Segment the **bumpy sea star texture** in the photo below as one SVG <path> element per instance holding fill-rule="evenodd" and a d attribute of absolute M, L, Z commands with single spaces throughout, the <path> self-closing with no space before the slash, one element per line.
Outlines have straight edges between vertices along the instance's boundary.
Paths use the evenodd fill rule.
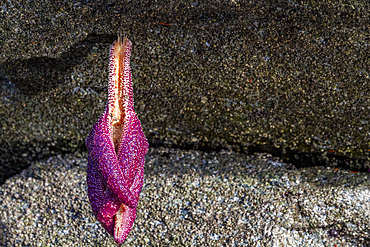
<path fill-rule="evenodd" d="M 134 111 L 134 107 L 130 65 L 130 59 L 132 44 L 127 38 L 123 39 L 119 37 L 113 44 L 110 50 L 109 79 L 109 85 L 108 100 L 105 111 L 94 126 L 86 140 L 86 145 L 89 153 L 87 174 L 88 194 L 94 215 L 97 219 L 115 240 L 119 245 L 125 240 L 130 232 L 136 217 L 136 210 L 144 178 L 144 157 L 148 150 L 148 142 L 143 132 L 140 121 Z"/>

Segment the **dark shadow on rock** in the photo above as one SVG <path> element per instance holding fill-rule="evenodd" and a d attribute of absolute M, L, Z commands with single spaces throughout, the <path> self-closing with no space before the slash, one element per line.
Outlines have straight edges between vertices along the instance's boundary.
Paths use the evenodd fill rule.
<path fill-rule="evenodd" d="M 84 142 L 79 142 L 73 147 L 70 145 L 71 141 L 69 140 L 59 139 L 61 140 L 56 140 L 52 143 L 48 143 L 36 141 L 32 141 L 26 144 L 18 143 L 12 143 L 7 145 L 4 143 L 0 147 L 0 185 L 4 184 L 7 179 L 15 175 L 20 174 L 23 170 L 28 168 L 32 163 L 37 161 L 39 162 L 44 160 L 52 156 L 61 155 L 68 153 L 75 153 L 77 149 L 85 151 L 86 149 Z M 56 146 L 52 144 L 57 143 Z"/>
<path fill-rule="evenodd" d="M 97 43 L 107 43 L 111 44 L 116 38 L 116 35 L 107 34 L 101 35 L 93 34 L 89 34 L 85 39 L 78 42 L 69 49 L 56 58 L 44 57 L 34 57 L 26 59 L 22 59 L 8 60 L 1 64 L 0 67 L 2 67 L 10 81 L 14 84 L 19 91 L 20 94 L 27 95 L 36 95 L 41 92 L 47 91 L 63 82 L 64 77 L 70 75 L 70 71 L 78 64 L 82 63 L 87 55 L 91 52 L 91 48 Z"/>
<path fill-rule="evenodd" d="M 250 144 L 246 147 L 236 143 L 229 143 L 225 146 L 219 146 L 208 143 L 200 143 L 192 144 L 187 144 L 173 145 L 169 144 L 170 148 L 176 148 L 186 150 L 198 150 L 206 152 L 212 152 L 214 151 L 219 152 L 222 150 L 229 149 L 233 151 L 250 155 L 258 153 L 268 153 L 276 157 L 280 158 L 283 162 L 291 164 L 298 169 L 317 166 L 338 168 L 358 172 L 368 172 L 369 166 L 368 161 L 364 158 L 357 158 L 349 157 L 333 154 L 329 154 L 314 152 L 301 152 L 297 150 L 293 150 L 286 148 L 275 148 L 273 144 L 258 145 L 256 144 Z M 150 147 L 168 147 L 168 145 L 163 145 L 161 141 L 149 138 Z"/>
<path fill-rule="evenodd" d="M 72 140 L 59 139 L 54 141 L 55 145 L 51 143 L 37 142 L 36 141 L 28 143 L 26 146 L 19 143 L 5 147 L 0 147 L 0 162 L 3 166 L 0 166 L 0 186 L 9 178 L 20 173 L 34 162 L 38 161 L 42 161 L 52 156 L 61 155 L 78 152 L 86 152 L 85 141 L 81 141 L 71 147 Z M 252 145 L 247 148 L 234 144 L 229 146 L 229 150 L 239 153 L 251 155 L 259 153 L 268 153 L 280 159 L 284 162 L 292 165 L 290 169 L 302 169 L 319 166 L 337 168 L 346 170 L 350 170 L 354 172 L 368 172 L 366 165 L 367 160 L 359 158 L 351 158 L 332 154 L 324 155 L 321 153 L 305 153 L 293 150 L 271 147 L 274 145 Z M 225 150 L 225 146 L 218 146 L 207 143 L 168 145 L 164 145 L 161 141 L 149 137 L 149 146 L 153 148 L 169 148 L 187 150 L 198 150 L 204 152 L 221 152 Z M 361 164 L 356 166 L 359 169 L 353 168 L 355 164 Z"/>

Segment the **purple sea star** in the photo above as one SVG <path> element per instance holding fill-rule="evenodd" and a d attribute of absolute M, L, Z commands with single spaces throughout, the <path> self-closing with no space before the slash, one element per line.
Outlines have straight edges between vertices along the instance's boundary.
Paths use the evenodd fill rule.
<path fill-rule="evenodd" d="M 117 244 L 121 244 L 127 237 L 132 227 L 136 217 L 136 210 L 138 203 L 141 190 L 143 185 L 144 173 L 144 158 L 148 150 L 148 142 L 144 134 L 139 120 L 134 111 L 134 105 L 130 66 L 130 59 L 132 44 L 128 39 L 119 37 L 112 45 L 110 50 L 109 79 L 109 84 L 108 101 L 104 112 L 92 129 L 86 140 L 86 145 L 89 153 L 87 175 L 88 194 L 92 209 L 94 214 L 97 219 L 115 240 Z"/>

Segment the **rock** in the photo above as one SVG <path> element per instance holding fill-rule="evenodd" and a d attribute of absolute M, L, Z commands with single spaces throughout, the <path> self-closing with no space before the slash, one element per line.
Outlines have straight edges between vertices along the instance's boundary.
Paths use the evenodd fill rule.
<path fill-rule="evenodd" d="M 251 156 L 230 152 L 215 152 L 185 151 L 177 149 L 151 149 L 146 157 L 145 181 L 138 207 L 138 215 L 132 230 L 123 246 L 145 246 L 162 244 L 171 246 L 186 245 L 204 246 L 221 244 L 255 246 L 273 245 L 282 246 L 351 246 L 365 246 L 369 243 L 370 205 L 370 179 L 367 173 L 357 173 L 329 168 L 317 167 L 298 169 L 268 154 L 258 154 Z M 38 244 L 71 246 L 77 244 L 82 247 L 96 245 L 115 246 L 114 240 L 110 237 L 94 218 L 89 205 L 86 190 L 86 159 L 70 155 L 51 157 L 45 162 L 36 163 L 20 174 L 7 180 L 0 188 L 0 212 L 2 237 L 0 241 L 1 246 L 34 246 Z"/>
<path fill-rule="evenodd" d="M 369 17 L 368 6 L 362 1 L 346 5 L 322 1 L 312 1 L 308 4 L 283 1 L 266 2 L 256 1 L 204 1 L 200 4 L 166 0 L 158 4 L 151 1 L 129 1 L 123 5 L 118 1 L 107 4 L 74 1 L 55 3 L 24 3 L 6 2 L 1 6 L 2 22 L 0 65 L 0 184 L 29 165 L 34 158 L 84 150 L 84 139 L 104 108 L 107 87 L 109 46 L 120 31 L 127 34 L 133 43 L 132 61 L 135 107 L 151 145 L 188 149 L 211 150 L 229 149 L 246 152 L 270 152 L 297 166 L 317 165 L 343 167 L 364 171 L 369 169 L 369 104 L 366 96 L 369 91 L 368 55 L 367 48 L 369 44 L 364 28 Z"/>

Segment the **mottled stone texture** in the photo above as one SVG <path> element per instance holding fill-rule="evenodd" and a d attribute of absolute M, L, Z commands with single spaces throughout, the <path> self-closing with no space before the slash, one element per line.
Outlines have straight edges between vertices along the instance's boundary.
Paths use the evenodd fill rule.
<path fill-rule="evenodd" d="M 1 22 L 0 85 L 0 142 L 1 182 L 27 165 L 29 161 L 57 153 L 76 152 L 79 156 L 84 148 L 84 139 L 105 106 L 109 45 L 115 40 L 118 31 L 124 32 L 135 45 L 131 61 L 135 96 L 135 106 L 150 144 L 160 146 L 215 150 L 231 148 L 250 152 L 267 151 L 299 166 L 316 164 L 337 166 L 342 163 L 353 169 L 369 169 L 369 78 L 368 1 L 211 1 L 145 1 L 112 1 L 108 4 L 101 2 L 72 1 L 62 3 L 6 1 L 0 7 Z"/>
<path fill-rule="evenodd" d="M 150 148 L 146 157 L 145 180 L 137 210 L 137 217 L 134 225 L 123 246 L 281 246 L 367 246 L 370 241 L 370 181 L 368 173 L 354 173 L 344 170 L 335 170 L 331 168 L 315 167 L 303 169 L 295 169 L 289 164 L 283 163 L 269 154 L 250 155 L 228 152 L 213 152 L 207 153 L 198 151 L 161 148 Z M 92 213 L 87 196 L 86 175 L 87 159 L 68 154 L 62 157 L 53 157 L 44 162 L 36 163 L 22 173 L 7 180 L 0 188 L 0 246 L 8 247 L 39 246 L 104 246 L 117 247 L 113 239 L 96 220 Z"/>

